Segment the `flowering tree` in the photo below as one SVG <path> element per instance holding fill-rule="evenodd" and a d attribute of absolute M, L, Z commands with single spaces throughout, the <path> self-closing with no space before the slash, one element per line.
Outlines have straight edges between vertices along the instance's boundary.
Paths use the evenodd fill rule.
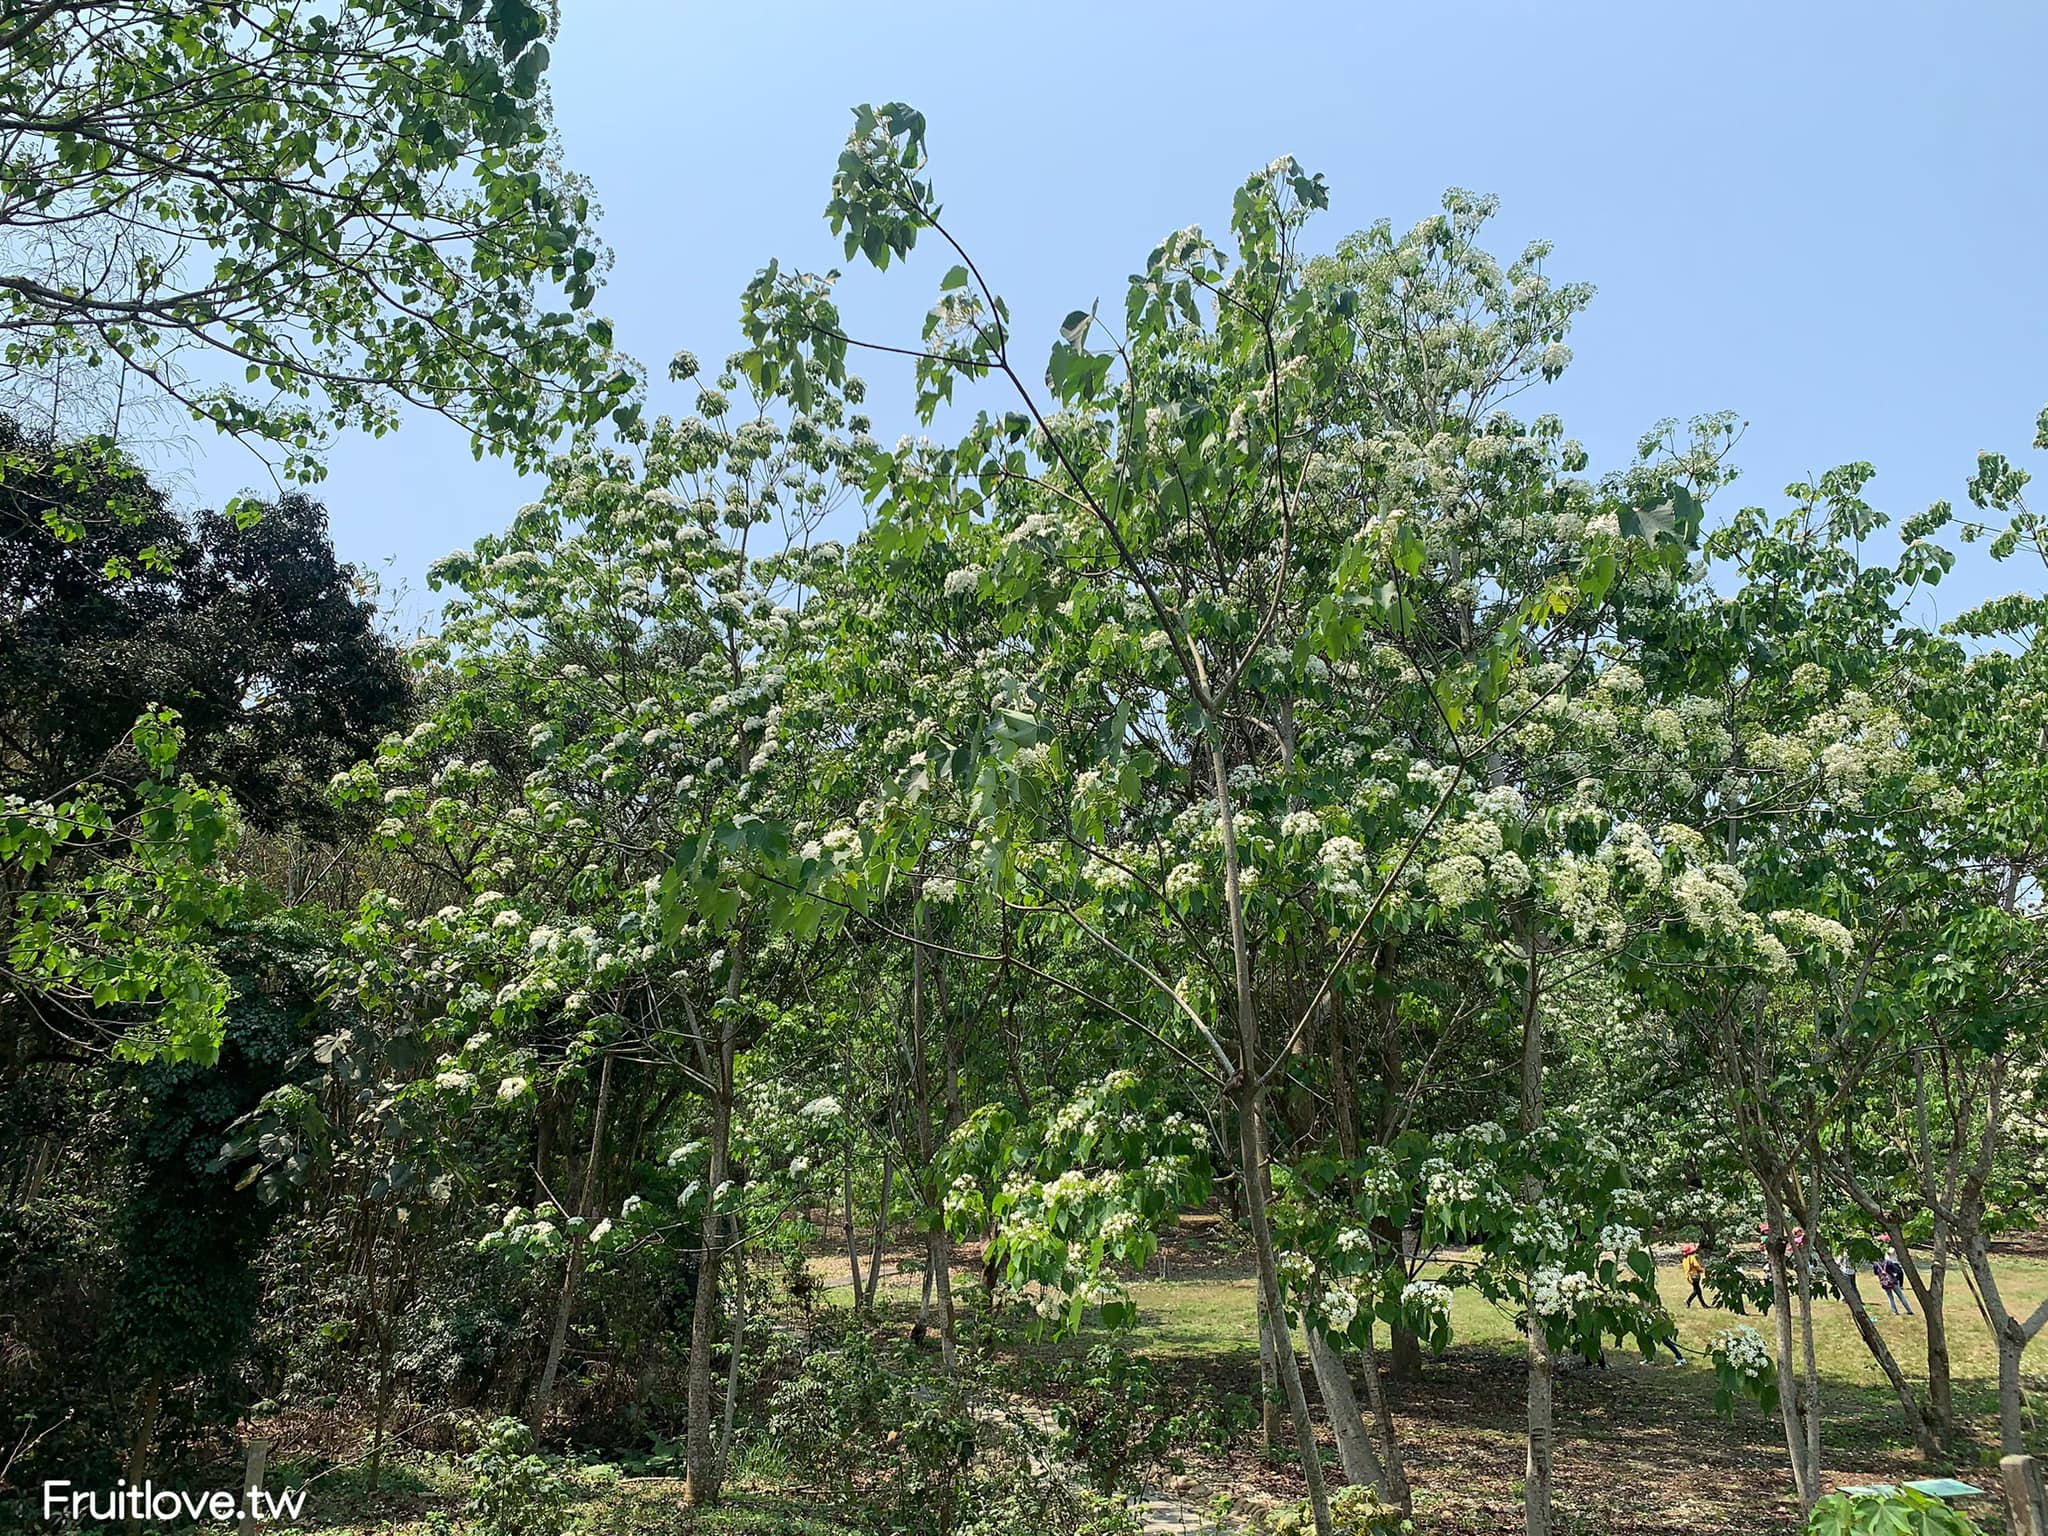
<path fill-rule="evenodd" d="M 808 543 L 838 484 L 840 403 L 835 397 L 786 422 L 733 410 L 730 376 L 699 388 L 696 415 L 653 422 L 635 451 L 583 452 L 557 464 L 544 499 L 524 509 L 508 531 L 438 564 L 434 579 L 459 588 L 440 635 L 419 653 L 439 707 L 340 782 L 344 797 L 382 802 L 376 838 L 455 898 L 423 920 L 384 902 L 366 904 L 352 950 L 360 963 L 351 984 L 369 1007 L 396 984 L 432 1044 L 450 1046 L 441 1074 L 410 1091 L 448 1095 L 502 1113 L 595 1077 L 588 1147 L 576 1194 L 550 1197 L 571 1224 L 547 1355 L 527 1409 L 540 1422 L 560 1364 L 592 1233 L 615 1079 L 623 1063 L 685 1085 L 705 1106 L 697 1287 L 688 1391 L 691 1497 L 714 1500 L 719 1481 L 709 1364 L 720 1316 L 720 1272 L 742 1198 L 730 1159 L 740 1054 L 767 1023 L 754 977 L 766 947 L 786 925 L 814 933 L 818 917 L 793 916 L 785 888 L 744 884 L 730 867 L 732 853 L 790 823 L 783 787 L 806 782 L 786 756 L 779 721 L 787 658 L 806 621 L 787 601 L 830 553 Z M 685 354 L 673 371 L 687 381 L 698 370 Z"/>
<path fill-rule="evenodd" d="M 1096 948 L 1126 978 L 1104 1005 L 1227 1116 L 1268 1317 L 1285 1312 L 1268 1204 L 1270 1093 L 1397 908 L 1460 906 L 1495 876 L 1481 850 L 1447 846 L 1431 870 L 1430 841 L 1590 646 L 1627 579 L 1682 550 L 1698 508 L 1673 475 L 1600 493 L 1569 475 L 1584 459 L 1552 420 L 1525 427 L 1499 411 L 1501 400 L 1565 366 L 1562 330 L 1585 296 L 1543 278 L 1540 247 L 1504 269 L 1475 244 L 1487 205 L 1460 195 L 1403 241 L 1376 230 L 1329 264 L 1302 255 L 1301 229 L 1326 198 L 1320 180 L 1281 160 L 1244 184 L 1233 209 L 1234 255 L 1187 230 L 1161 243 L 1129 290 L 1121 336 L 1090 311 L 1071 315 L 1046 365 L 1047 399 L 1022 382 L 1004 305 L 958 245 L 918 351 L 919 407 L 929 418 L 963 382 L 1001 376 L 1018 408 L 981 418 L 954 446 L 907 441 L 875 457 L 866 482 L 882 550 L 945 560 L 944 594 L 996 602 L 1017 663 L 987 716 L 940 750 L 905 751 L 862 846 L 871 863 L 923 868 L 918 805 L 935 779 L 957 783 L 972 829 L 943 877 L 989 893 L 1021 918 Z M 848 248 L 883 267 L 925 238 L 953 246 L 926 177 L 922 118 L 898 105 L 860 111 L 835 183 L 831 215 Z M 849 342 L 826 282 L 768 268 L 746 297 L 750 374 L 796 407 L 843 377 Z M 1291 1349 L 1276 1359 L 1320 1523 L 1324 1496 Z M 1504 706 L 1528 669 L 1554 655 L 1559 665 L 1517 714 Z M 1387 343 L 1406 320 L 1432 329 L 1414 349 Z"/>

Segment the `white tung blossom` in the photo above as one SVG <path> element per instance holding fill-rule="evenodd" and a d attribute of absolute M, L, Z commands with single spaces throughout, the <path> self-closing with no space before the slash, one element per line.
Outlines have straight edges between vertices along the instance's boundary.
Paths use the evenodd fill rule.
<path fill-rule="evenodd" d="M 1824 916 L 1803 910 L 1776 910 L 1769 915 L 1771 923 L 1802 945 L 1827 952 L 1839 958 L 1846 958 L 1854 945 L 1853 935 L 1843 924 Z"/>
<path fill-rule="evenodd" d="M 1710 1354 L 1718 1361 L 1724 1361 L 1749 1380 L 1757 1381 L 1764 1379 L 1772 1372 L 1774 1364 L 1770 1347 L 1754 1328 L 1744 1326 L 1716 1333 L 1710 1343 Z"/>

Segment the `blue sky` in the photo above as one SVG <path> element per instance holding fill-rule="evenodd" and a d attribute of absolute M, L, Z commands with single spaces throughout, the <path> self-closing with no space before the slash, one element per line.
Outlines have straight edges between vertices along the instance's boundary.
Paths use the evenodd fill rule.
<path fill-rule="evenodd" d="M 678 347 L 715 361 L 736 346 L 737 293 L 766 258 L 818 269 L 841 261 L 819 214 L 852 103 L 904 99 L 928 114 L 937 185 L 950 217 L 1031 336 L 1121 285 L 1162 233 L 1194 222 L 1221 231 L 1238 181 L 1282 152 L 1325 174 L 1333 192 L 1325 239 L 1385 216 L 1402 226 L 1433 210 L 1447 185 L 1499 194 L 1496 251 L 1550 238 L 1552 275 L 1598 285 L 1565 380 L 1540 397 L 1607 467 L 1656 419 L 1733 408 L 1749 423 L 1730 499 L 1776 505 L 1782 485 L 1848 459 L 1877 463 L 1871 498 L 1899 518 L 1961 490 L 1979 448 L 2002 448 L 2031 466 L 2032 418 L 2048 396 L 2048 98 L 2037 78 L 2048 49 L 2048 8 L 2037 5 L 1376 3 L 1322 4 L 725 4 L 569 0 L 551 76 L 567 160 L 594 182 L 617 261 L 603 299 L 620 343 L 659 374 Z M 503 523 L 527 494 L 503 465 L 475 463 L 456 428 L 421 418 L 385 441 L 343 441 L 324 487 L 340 552 L 413 589 L 401 617 L 430 613 L 422 576 L 430 560 Z M 904 273 L 848 281 L 843 302 L 856 333 L 910 339 L 946 263 L 935 256 Z M 240 449 L 198 443 L 189 490 L 208 503 L 247 487 L 257 469 Z M 1971 568 L 1937 594 L 1930 618 L 2034 574 Z M 872 369 L 878 434 L 908 429 L 907 401 Z"/>

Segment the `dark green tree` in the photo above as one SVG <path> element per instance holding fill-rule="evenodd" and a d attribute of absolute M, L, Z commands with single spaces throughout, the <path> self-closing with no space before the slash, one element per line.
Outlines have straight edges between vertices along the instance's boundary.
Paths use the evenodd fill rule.
<path fill-rule="evenodd" d="M 57 443 L 5 423 L 0 440 L 12 470 L 0 488 L 0 786 L 32 798 L 56 795 L 87 777 L 122 784 L 141 771 L 123 745 L 138 716 L 153 703 L 178 710 L 187 733 L 181 769 L 229 791 L 254 827 L 268 832 L 291 824 L 319 834 L 334 829 L 325 784 L 401 720 L 410 700 L 406 670 L 358 588 L 357 572 L 334 558 L 323 506 L 301 495 L 286 495 L 253 524 L 205 511 L 188 521 L 175 514 L 162 492 L 128 467 L 108 467 L 94 451 Z M 53 530 L 42 511 L 53 502 L 65 506 L 85 532 L 68 540 Z"/>

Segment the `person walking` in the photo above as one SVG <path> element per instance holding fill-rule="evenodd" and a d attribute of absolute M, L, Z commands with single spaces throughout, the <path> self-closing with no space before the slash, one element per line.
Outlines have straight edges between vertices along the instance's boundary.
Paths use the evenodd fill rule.
<path fill-rule="evenodd" d="M 1687 1244 L 1682 1247 L 1682 1271 L 1691 1288 L 1684 1306 L 1690 1309 L 1696 1302 L 1704 1308 L 1712 1306 L 1704 1296 L 1702 1288 L 1705 1266 L 1699 1255 L 1697 1245 Z"/>
<path fill-rule="evenodd" d="M 1913 1315 L 1909 1300 L 1904 1293 L 1905 1271 L 1894 1250 L 1887 1249 L 1881 1258 L 1874 1263 L 1873 1270 L 1893 1315 Z"/>

